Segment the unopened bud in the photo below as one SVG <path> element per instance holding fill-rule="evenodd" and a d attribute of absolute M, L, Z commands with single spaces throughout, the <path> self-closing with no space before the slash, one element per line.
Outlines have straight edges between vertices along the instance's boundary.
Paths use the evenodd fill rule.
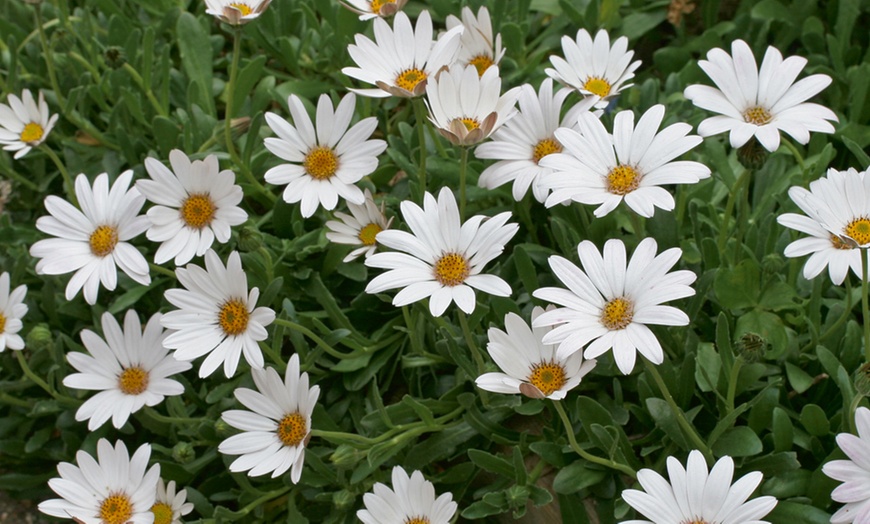
<path fill-rule="evenodd" d="M 124 66 L 126 60 L 122 48 L 115 46 L 109 46 L 104 52 L 104 58 L 108 66 L 114 69 L 118 69 Z"/>
<path fill-rule="evenodd" d="M 759 335 L 754 333 L 745 333 L 738 338 L 735 345 L 736 352 L 740 356 L 748 363 L 753 363 L 763 359 L 764 353 L 768 346 L 767 341 Z"/>
<path fill-rule="evenodd" d="M 782 256 L 776 253 L 771 253 L 763 257 L 761 265 L 762 271 L 766 274 L 771 275 L 779 273 L 785 266 L 785 262 Z"/>
<path fill-rule="evenodd" d="M 187 442 L 179 442 L 172 448 L 172 457 L 178 464 L 186 464 L 192 461 L 196 458 L 196 454 L 193 445 Z"/>
<path fill-rule="evenodd" d="M 737 157 L 740 163 L 746 168 L 756 170 L 763 167 L 769 155 L 768 151 L 753 137 L 743 146 L 737 149 Z"/>
<path fill-rule="evenodd" d="M 365 458 L 366 453 L 362 451 L 345 444 L 340 444 L 330 457 L 330 461 L 337 467 L 343 469 L 349 469 L 355 466 L 357 463 Z"/>
<path fill-rule="evenodd" d="M 866 397 L 870 396 L 870 363 L 865 363 L 857 369 L 853 375 L 854 386 L 859 394 Z"/>
<path fill-rule="evenodd" d="M 355 504 L 357 497 L 353 494 L 347 490 L 344 489 L 333 493 L 332 500 L 333 498 L 333 503 L 336 509 L 341 510 L 347 509 L 351 507 Z"/>
<path fill-rule="evenodd" d="M 41 323 L 33 327 L 27 335 L 25 339 L 26 345 L 31 351 L 35 353 L 41 351 L 50 349 L 54 342 L 53 339 L 52 333 L 47 324 Z"/>
<path fill-rule="evenodd" d="M 253 252 L 259 250 L 263 245 L 263 236 L 256 228 L 244 227 L 239 230 L 239 247 L 242 252 Z"/>

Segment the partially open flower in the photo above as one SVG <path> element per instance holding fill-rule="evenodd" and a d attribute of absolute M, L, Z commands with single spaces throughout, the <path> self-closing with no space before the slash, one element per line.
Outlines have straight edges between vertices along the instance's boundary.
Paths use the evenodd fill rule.
<path fill-rule="evenodd" d="M 350 10 L 360 15 L 359 20 L 367 20 L 378 17 L 385 17 L 392 16 L 402 9 L 408 0 L 343 0 L 341 3 Z"/>
<path fill-rule="evenodd" d="M 211 15 L 226 23 L 233 25 L 240 25 L 245 24 L 258 17 L 269 5 L 272 0 L 205 0 L 207 8 L 206 13 Z"/>
<path fill-rule="evenodd" d="M 502 43 L 501 33 L 493 36 L 492 22 L 488 10 L 485 6 L 480 8 L 476 18 L 471 8 L 467 6 L 462 9 L 462 20 L 450 14 L 446 20 L 448 30 L 462 25 L 465 29 L 461 37 L 461 46 L 456 62 L 463 67 L 471 65 L 476 68 L 481 77 L 490 66 L 497 66 L 505 52 Z"/>

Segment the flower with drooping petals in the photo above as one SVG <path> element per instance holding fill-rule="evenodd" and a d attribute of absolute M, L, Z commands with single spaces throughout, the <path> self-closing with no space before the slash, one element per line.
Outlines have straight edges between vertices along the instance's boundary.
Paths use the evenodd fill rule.
<path fill-rule="evenodd" d="M 382 483 L 375 483 L 372 493 L 366 493 L 363 498 L 365 509 L 357 511 L 357 516 L 363 524 L 449 524 L 458 507 L 452 499 L 452 493 L 444 493 L 437 497 L 432 483 L 426 480 L 420 471 L 415 471 L 409 476 L 401 466 L 395 466 L 392 471 L 392 489 Z"/>
<path fill-rule="evenodd" d="M 325 236 L 333 243 L 361 246 L 353 250 L 344 258 L 342 262 L 351 262 L 363 254 L 367 258 L 374 254 L 377 248 L 376 237 L 380 232 L 389 228 L 393 218 L 387 219 L 384 214 L 384 204 L 379 209 L 374 201 L 370 191 L 365 189 L 365 203 L 361 205 L 347 203 L 352 216 L 341 212 L 336 212 L 335 216 L 341 221 L 331 220 L 326 222 L 325 226 L 329 230 Z"/>
<path fill-rule="evenodd" d="M 43 143 L 58 119 L 58 114 L 50 115 L 48 106 L 41 91 L 39 91 L 37 104 L 29 89 L 24 89 L 20 98 L 12 94 L 8 95 L 7 101 L 9 105 L 0 103 L 0 144 L 4 145 L 3 149 L 9 151 L 15 151 L 14 159 L 18 159 L 24 156 L 33 148 Z"/>

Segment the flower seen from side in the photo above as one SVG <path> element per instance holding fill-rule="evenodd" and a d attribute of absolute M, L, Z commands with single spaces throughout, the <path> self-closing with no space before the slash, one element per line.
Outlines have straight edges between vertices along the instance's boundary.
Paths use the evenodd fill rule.
<path fill-rule="evenodd" d="M 158 482 L 155 501 L 150 510 L 154 516 L 154 520 L 153 524 L 182 524 L 181 517 L 189 513 L 194 509 L 194 505 L 190 502 L 186 502 L 187 493 L 184 488 L 176 493 L 176 485 L 175 481 L 170 481 L 166 484 L 161 477 Z"/>
<path fill-rule="evenodd" d="M 363 254 L 367 258 L 374 254 L 377 248 L 376 236 L 382 231 L 388 229 L 393 219 L 387 219 L 384 214 L 384 207 L 383 202 L 380 208 L 376 205 L 369 189 L 364 189 L 365 201 L 362 205 L 350 203 L 348 205 L 351 215 L 341 212 L 336 212 L 335 216 L 341 220 L 329 220 L 324 224 L 328 230 L 326 234 L 327 239 L 335 243 L 359 246 L 351 251 L 343 260 L 343 262 L 351 262 Z"/>
<path fill-rule="evenodd" d="M 96 177 L 92 188 L 83 173 L 75 179 L 75 192 L 81 211 L 65 200 L 53 195 L 46 197 L 45 205 L 50 215 L 41 217 L 35 222 L 38 230 L 58 238 L 39 240 L 30 249 L 30 255 L 40 259 L 36 265 L 37 274 L 58 275 L 75 271 L 66 288 L 65 298 L 70 301 L 82 288 L 86 302 L 92 305 L 96 303 L 100 284 L 110 291 L 117 287 L 117 267 L 139 284 L 150 285 L 149 266 L 143 255 L 128 242 L 146 230 L 150 224 L 148 216 L 138 214 L 146 198 L 135 188 L 129 188 L 134 171 L 129 170 L 122 173 L 110 188 L 108 175 L 104 173 Z"/>
<path fill-rule="evenodd" d="M 4 271 L 0 276 L 0 353 L 7 348 L 14 350 L 20 350 L 24 348 L 24 339 L 18 334 L 23 326 L 21 318 L 28 312 L 28 306 L 23 302 L 27 292 L 26 285 L 20 285 L 10 292 L 10 274 Z"/>
<path fill-rule="evenodd" d="M 691 85 L 685 89 L 684 96 L 698 107 L 720 114 L 704 120 L 698 127 L 699 136 L 706 137 L 729 131 L 731 147 L 741 147 L 754 137 L 769 151 L 774 152 L 780 145 L 780 131 L 785 132 L 802 145 L 809 142 L 810 132 L 833 133 L 835 128 L 829 121 L 838 121 L 838 117 L 829 108 L 806 101 L 820 92 L 831 83 L 831 77 L 823 74 L 815 74 L 794 82 L 807 63 L 806 58 L 793 56 L 784 60 L 779 50 L 769 46 L 759 69 L 751 49 L 744 40 L 736 40 L 731 44 L 732 55 L 717 47 L 709 51 L 706 59 L 698 63 L 718 88 L 702 85 Z"/>
<path fill-rule="evenodd" d="M 482 273 L 483 266 L 501 254 L 505 245 L 518 231 L 518 224 L 507 224 L 511 212 L 504 212 L 490 218 L 477 215 L 460 224 L 459 211 L 454 196 L 448 188 L 442 188 L 437 199 L 429 193 L 425 193 L 423 209 L 408 200 L 401 203 L 401 210 L 405 221 L 411 229 L 411 233 L 395 230 L 384 231 L 378 234 L 378 243 L 401 252 L 376 253 L 365 261 L 365 265 L 389 270 L 371 280 L 365 290 L 369 293 L 379 293 L 388 289 L 403 288 L 393 299 L 393 305 L 400 307 L 428 297 L 430 312 L 435 316 L 441 316 L 454 300 L 461 310 L 470 314 L 476 306 L 475 289 L 497 296 L 510 296 L 511 287 L 500 277 Z"/>
<path fill-rule="evenodd" d="M 502 43 L 501 33 L 493 36 L 492 23 L 488 9 L 484 6 L 479 9 L 476 17 L 470 7 L 466 6 L 462 9 L 461 20 L 453 15 L 447 15 L 446 24 L 448 30 L 460 26 L 464 27 L 459 53 L 456 59 L 456 63 L 463 67 L 474 66 L 481 77 L 490 66 L 497 66 L 505 52 Z"/>
<path fill-rule="evenodd" d="M 831 518 L 830 522 L 834 524 L 863 523 L 870 522 L 870 410 L 864 407 L 859 407 L 855 413 L 855 424 L 858 434 L 841 433 L 837 435 L 836 440 L 839 447 L 848 458 L 847 460 L 835 460 L 828 462 L 822 466 L 822 472 L 827 476 L 842 483 L 833 490 L 831 497 L 834 501 L 845 504 Z"/>
<path fill-rule="evenodd" d="M 268 7 L 272 0 L 205 0 L 206 6 L 206 13 L 215 17 L 221 21 L 231 25 L 243 25 L 259 17 Z"/>
<path fill-rule="evenodd" d="M 378 17 L 386 17 L 391 16 L 402 9 L 408 0 L 342 0 L 341 3 L 350 10 L 360 15 L 359 20 L 367 20 Z"/>
<path fill-rule="evenodd" d="M 31 90 L 24 89 L 21 98 L 9 93 L 7 100 L 8 105 L 0 103 L 0 144 L 4 145 L 3 150 L 14 151 L 14 159 L 18 159 L 24 156 L 33 148 L 38 146 L 44 142 L 58 119 L 58 114 L 50 115 L 48 105 L 41 90 L 38 94 L 38 102 L 34 100 Z"/>
<path fill-rule="evenodd" d="M 452 499 L 452 493 L 444 493 L 437 497 L 433 484 L 425 479 L 421 471 L 414 471 L 410 476 L 401 466 L 395 466 L 392 471 L 392 489 L 380 482 L 374 484 L 372 493 L 366 493 L 363 498 L 365 508 L 358 511 L 357 516 L 363 524 L 449 524 L 459 506 Z"/>

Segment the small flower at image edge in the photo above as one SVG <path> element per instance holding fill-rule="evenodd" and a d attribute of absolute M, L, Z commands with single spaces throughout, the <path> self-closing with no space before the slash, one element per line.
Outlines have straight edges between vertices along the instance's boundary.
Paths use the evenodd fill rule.
<path fill-rule="evenodd" d="M 205 0 L 207 13 L 230 25 L 240 25 L 245 24 L 258 17 L 269 5 L 272 0 Z"/>
<path fill-rule="evenodd" d="M 363 498 L 365 509 L 357 511 L 357 516 L 363 524 L 449 524 L 459 506 L 452 499 L 452 493 L 444 493 L 437 497 L 432 483 L 426 480 L 420 471 L 415 471 L 409 476 L 401 466 L 395 466 L 392 471 L 392 489 L 379 481 L 373 487 L 373 493 L 366 493 Z"/>
<path fill-rule="evenodd" d="M 176 265 L 186 264 L 195 256 L 202 256 L 216 238 L 222 244 L 229 240 L 232 226 L 242 224 L 247 218 L 247 213 L 237 206 L 244 196 L 240 186 L 234 184 L 235 176 L 231 170 L 219 170 L 217 157 L 211 154 L 203 160 L 191 161 L 189 157 L 180 150 L 172 150 L 169 155 L 172 171 L 154 158 L 147 158 L 144 163 L 150 178 L 137 181 L 136 188 L 149 200 L 157 205 L 148 210 L 147 215 L 151 224 L 145 235 L 150 241 L 162 242 L 155 255 L 155 263 L 161 264 L 173 258 Z"/>
<path fill-rule="evenodd" d="M 154 504 L 160 475 L 160 465 L 156 464 L 146 471 L 152 448 L 148 443 L 140 446 L 131 458 L 124 443 L 119 440 L 114 447 L 105 438 L 97 441 L 97 460 L 83 450 L 76 453 L 77 466 L 63 461 L 57 467 L 60 478 L 53 478 L 48 481 L 49 487 L 64 498 L 45 501 L 39 504 L 40 511 L 54 517 L 72 519 L 89 524 L 151 524 L 153 517 L 151 509 Z"/>
<path fill-rule="evenodd" d="M 391 16 L 402 9 L 408 0 L 341 0 L 343 5 L 352 11 L 360 15 L 359 19 L 363 21 L 378 17 L 384 17 Z"/>
<path fill-rule="evenodd" d="M 6 151 L 15 151 L 14 159 L 18 159 L 24 156 L 33 148 L 43 143 L 58 119 L 58 114 L 50 115 L 43 93 L 39 90 L 38 104 L 34 99 L 30 90 L 24 89 L 21 99 L 12 94 L 8 95 L 7 101 L 9 105 L 0 103 L 0 142 Z"/>
<path fill-rule="evenodd" d="M 258 391 L 239 387 L 235 391 L 236 399 L 252 411 L 240 410 L 231 410 L 223 413 L 222 418 L 229 425 L 243 431 L 243 433 L 229 437 L 219 445 L 218 451 L 224 454 L 241 456 L 232 462 L 229 468 L 232 472 L 247 471 L 250 477 L 271 473 L 273 479 L 291 469 L 291 479 L 294 484 L 299 482 L 304 462 L 305 450 L 311 428 L 311 414 L 319 397 L 320 389 L 317 385 L 310 387 L 308 373 L 300 373 L 299 355 L 294 353 L 288 364 L 283 382 L 275 368 L 252 369 L 253 379 Z"/>
<path fill-rule="evenodd" d="M 686 469 L 675 457 L 668 457 L 667 466 L 670 483 L 652 469 L 643 469 L 638 472 L 638 481 L 645 491 L 630 489 L 622 491 L 622 498 L 632 507 L 648 519 L 625 521 L 621 524 L 709 524 L 728 523 L 737 524 L 771 524 L 762 520 L 778 503 L 775 497 L 765 496 L 747 500 L 763 479 L 762 473 L 757 471 L 749 473 L 731 484 L 734 471 L 734 461 L 728 456 L 721 457 L 709 472 L 704 458 L 699 450 L 690 451 Z"/>
<path fill-rule="evenodd" d="M 96 303 L 100 284 L 110 291 L 115 289 L 117 284 L 116 266 L 136 282 L 143 285 L 150 284 L 149 266 L 143 255 L 128 242 L 146 230 L 150 224 L 147 216 L 138 214 L 146 199 L 136 188 L 129 188 L 134 173 L 131 169 L 120 174 L 110 190 L 108 174 L 104 173 L 96 177 L 92 188 L 83 173 L 75 179 L 75 192 L 81 211 L 65 200 L 53 195 L 46 197 L 45 206 L 50 215 L 38 218 L 35 225 L 40 231 L 60 238 L 38 240 L 30 249 L 30 255 L 40 259 L 36 265 L 37 274 L 57 275 L 74 272 L 66 288 L 65 298 L 70 301 L 82 288 L 86 302 L 92 305 Z"/>
<path fill-rule="evenodd" d="M 166 484 L 161 477 L 158 482 L 155 502 L 151 508 L 154 518 L 153 524 L 182 524 L 181 516 L 188 514 L 194 509 L 194 505 L 186 500 L 187 492 L 183 489 L 176 493 L 176 485 L 175 481 L 170 481 Z"/>
<path fill-rule="evenodd" d="M 259 296 L 258 287 L 248 291 L 247 277 L 242 268 L 239 253 L 234 251 L 229 256 L 225 267 L 214 250 L 208 250 L 205 255 L 205 269 L 192 264 L 176 270 L 178 281 L 187 289 L 170 289 L 165 292 L 166 300 L 178 308 L 163 315 L 161 322 L 163 326 L 174 331 L 163 341 L 166 348 L 175 349 L 174 356 L 177 360 L 190 361 L 208 354 L 200 367 L 199 377 L 208 377 L 223 363 L 224 371 L 227 378 L 234 376 L 241 354 L 253 368 L 263 368 L 264 360 L 258 342 L 266 339 L 268 334 L 265 328 L 275 319 L 275 312 L 267 307 L 255 307 Z"/>
<path fill-rule="evenodd" d="M 511 287 L 500 277 L 481 273 L 483 266 L 501 254 L 505 245 L 518 231 L 518 224 L 505 224 L 512 214 L 504 212 L 490 218 L 478 214 L 461 225 L 457 204 L 452 192 L 446 187 L 440 191 L 437 201 L 429 192 L 425 193 L 423 209 L 408 200 L 401 203 L 402 214 L 412 233 L 395 230 L 384 231 L 378 234 L 378 242 L 384 246 L 405 252 L 377 253 L 365 260 L 366 266 L 391 270 L 374 278 L 366 287 L 366 292 L 372 294 L 400 287 L 404 288 L 393 298 L 392 305 L 400 307 L 428 297 L 430 311 L 433 316 L 441 316 L 454 300 L 461 310 L 469 314 L 475 309 L 476 296 L 473 288 L 497 296 L 510 296 Z"/>
<path fill-rule="evenodd" d="M 365 203 L 361 205 L 354 204 L 349 202 L 348 207 L 352 215 L 336 211 L 335 215 L 341 221 L 331 220 L 326 222 L 325 226 L 329 230 L 326 234 L 327 239 L 334 243 L 361 246 L 353 250 L 342 260 L 346 263 L 352 261 L 364 254 L 366 258 L 374 254 L 377 248 L 376 237 L 380 232 L 389 228 L 393 218 L 387 220 L 384 214 L 384 208 L 383 203 L 379 209 L 374 202 L 370 190 L 364 189 Z"/>
<path fill-rule="evenodd" d="M 168 377 L 188 370 L 192 367 L 190 363 L 177 361 L 162 344 L 166 334 L 160 324 L 161 314 L 155 314 L 148 321 L 143 332 L 139 317 L 135 310 L 128 310 L 125 316 L 123 329 L 109 312 L 102 315 L 102 327 L 105 340 L 89 329 L 81 330 L 81 341 L 90 354 L 71 352 L 67 354 L 67 359 L 78 372 L 64 377 L 63 384 L 70 388 L 101 391 L 81 405 L 76 414 L 76 421 L 89 420 L 88 429 L 94 431 L 111 417 L 114 427 L 121 428 L 132 414 L 145 406 L 153 406 L 162 402 L 165 396 L 181 395 L 184 391 L 184 385 Z"/>
<path fill-rule="evenodd" d="M 490 66 L 498 65 L 505 52 L 503 47 L 501 34 L 493 35 L 492 23 L 488 9 L 484 5 L 478 10 L 477 18 L 470 7 L 466 6 L 462 10 L 462 20 L 453 15 L 447 15 L 446 24 L 448 30 L 463 25 L 464 30 L 460 39 L 461 43 L 460 50 L 455 62 L 463 67 L 474 66 L 481 77 Z"/>
<path fill-rule="evenodd" d="M 843 483 L 832 491 L 831 497 L 834 501 L 846 504 L 831 517 L 830 523 L 837 524 L 857 523 L 861 524 L 870 522 L 870 457 L 870 410 L 860 406 L 855 413 L 855 425 L 859 436 L 846 433 L 837 434 L 836 441 L 839 447 L 847 456 L 849 460 L 835 460 L 825 463 L 821 469 L 826 476 Z"/>
<path fill-rule="evenodd" d="M 0 276 L 0 353 L 7 348 L 14 350 L 20 350 L 24 348 L 24 341 L 18 333 L 23 326 L 21 319 L 28 312 L 28 306 L 23 302 L 28 288 L 24 285 L 20 285 L 10 292 L 10 275 L 4 271 Z"/>
<path fill-rule="evenodd" d="M 582 352 L 576 352 L 564 358 L 557 358 L 556 353 L 556 346 L 552 344 L 543 344 L 542 340 L 549 328 L 531 328 L 515 313 L 507 313 L 504 321 L 507 332 L 494 328 L 489 328 L 487 350 L 495 362 L 505 373 L 487 373 L 475 379 L 477 386 L 487 391 L 512 394 L 521 393 L 532 398 L 549 398 L 553 400 L 563 400 L 568 392 L 579 384 L 584 376 L 590 372 L 596 364 L 595 360 L 583 360 Z M 532 313 L 532 322 L 543 313 L 544 309 L 536 306 Z"/>

